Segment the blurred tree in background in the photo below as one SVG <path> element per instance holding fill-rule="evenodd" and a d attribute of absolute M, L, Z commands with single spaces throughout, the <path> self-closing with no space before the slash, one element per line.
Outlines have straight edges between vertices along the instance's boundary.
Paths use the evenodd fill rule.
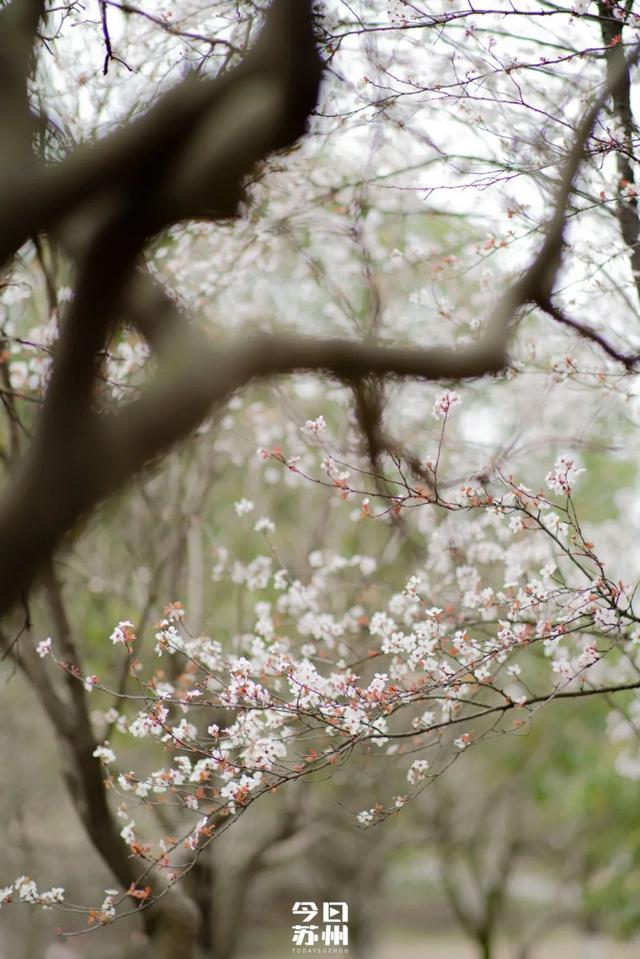
<path fill-rule="evenodd" d="M 0 946 L 9 955 L 40 956 L 58 926 L 69 948 L 114 954 L 230 958 L 242 950 L 290 947 L 291 903 L 300 899 L 348 901 L 352 955 L 371 956 L 391 929 L 420 936 L 455 925 L 480 957 L 494 959 L 506 941 L 517 959 L 533 958 L 555 926 L 624 939 L 637 935 L 640 634 L 634 603 L 639 575 L 637 469 L 640 262 L 634 115 L 640 20 L 633 2 L 498 3 L 485 10 L 450 3 L 181 0 L 166 10 L 114 0 L 0 2 L 1 143 L 0 430 L 0 595 L 5 717 Z"/>

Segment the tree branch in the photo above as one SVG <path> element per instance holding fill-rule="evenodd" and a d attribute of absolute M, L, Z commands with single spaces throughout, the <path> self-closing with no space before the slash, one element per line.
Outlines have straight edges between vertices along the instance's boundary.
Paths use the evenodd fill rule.
<path fill-rule="evenodd" d="M 290 146 L 305 130 L 307 118 L 316 102 L 322 69 L 313 34 L 310 0 L 273 0 L 260 38 L 239 66 L 219 77 L 205 80 L 190 77 L 164 95 L 144 116 L 91 145 L 83 145 L 53 167 L 11 164 L 0 189 L 3 217 L 0 226 L 0 265 L 31 236 L 52 228 L 83 206 L 89 199 L 109 205 L 123 198 L 136 206 L 149 235 L 178 220 L 192 217 L 233 216 L 242 197 L 243 180 L 252 166 L 273 151 Z"/>

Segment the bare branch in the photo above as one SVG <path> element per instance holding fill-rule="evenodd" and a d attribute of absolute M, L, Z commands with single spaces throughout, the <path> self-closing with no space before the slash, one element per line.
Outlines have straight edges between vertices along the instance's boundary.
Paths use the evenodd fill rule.
<path fill-rule="evenodd" d="M 640 362 L 640 354 L 627 354 L 614 347 L 602 334 L 580 322 L 569 317 L 558 307 L 549 301 L 544 300 L 538 305 L 560 324 L 572 329 L 585 339 L 589 340 L 597 345 L 610 357 L 621 364 L 630 372 L 634 371 Z"/>

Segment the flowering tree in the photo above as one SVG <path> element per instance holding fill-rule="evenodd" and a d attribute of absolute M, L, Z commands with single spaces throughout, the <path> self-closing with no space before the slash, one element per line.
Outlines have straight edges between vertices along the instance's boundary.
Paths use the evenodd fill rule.
<path fill-rule="evenodd" d="M 633 423 L 638 257 L 631 80 L 638 53 L 633 6 L 547 4 L 528 10 L 421 9 L 416 3 L 328 5 L 276 0 L 264 12 L 251 3 L 213 4 L 205 14 L 187 2 L 173 18 L 105 0 L 96 24 L 86 24 L 81 3 L 13 2 L 0 9 L 0 68 L 4 82 L 0 249 L 6 266 L 3 383 L 7 480 L 0 504 L 2 645 L 32 682 L 62 742 L 78 812 L 118 883 L 99 904 L 66 905 L 61 887 L 43 893 L 25 876 L 9 883 L 0 897 L 86 912 L 92 929 L 140 910 L 168 955 L 192 955 L 199 921 L 185 888 L 201 867 L 204 849 L 254 802 L 296 780 L 313 781 L 351 762 L 385 759 L 403 784 L 355 813 L 364 828 L 398 810 L 478 741 L 524 728 L 549 700 L 637 690 L 636 557 L 621 570 L 606 538 L 579 509 L 580 460 L 597 452 L 603 433 L 624 448 Z M 223 408 L 260 450 L 250 469 L 222 434 L 214 440 L 219 463 L 239 469 L 245 484 L 216 547 L 212 573 L 223 600 L 232 587 L 257 596 L 232 629 L 222 621 L 206 636 L 203 611 L 169 602 L 143 656 L 145 627 L 119 616 L 110 639 L 123 658 L 120 685 L 83 666 L 56 558 L 91 513 L 197 430 L 207 443 Z M 312 494 L 346 524 L 385 526 L 370 550 L 303 545 L 305 556 L 282 557 L 273 519 L 255 515 L 249 484 L 301 517 Z M 299 377 L 282 387 L 295 411 L 275 424 L 261 399 L 245 410 L 239 392 L 279 376 L 322 373 L 322 412 L 311 410 Z M 52 617 L 51 636 L 26 649 L 32 599 L 44 595 Z M 610 723 L 619 739 L 633 740 L 638 704 L 627 695 Z M 123 766 L 114 737 L 146 740 L 144 772 Z M 238 525 L 267 542 L 267 554 L 234 556 Z M 87 696 L 104 700 L 106 736 L 92 726 Z M 632 747 L 620 752 L 620 769 L 636 776 L 640 761 Z M 411 572 L 404 561 L 388 569 L 401 543 L 413 551 Z M 74 22 L 88 33 L 89 75 Z M 301 292 L 296 302 L 281 295 L 292 274 Z M 133 803 L 146 807 L 150 821 L 135 820 Z M 52 659 L 60 667 L 64 686 L 51 679 Z M 187 75 L 175 82 L 175 50 Z"/>

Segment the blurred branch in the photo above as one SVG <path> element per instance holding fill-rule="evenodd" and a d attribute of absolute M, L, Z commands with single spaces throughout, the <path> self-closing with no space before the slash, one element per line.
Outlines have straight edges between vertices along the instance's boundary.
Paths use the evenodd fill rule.
<path fill-rule="evenodd" d="M 0 612 L 10 607 L 29 587 L 69 531 L 99 503 L 182 440 L 214 409 L 251 381 L 306 371 L 334 376 L 362 394 L 362 383 L 384 377 L 450 380 L 481 377 L 504 370 L 513 321 L 522 305 L 535 302 L 547 308 L 560 264 L 569 198 L 596 118 L 611 93 L 608 84 L 579 124 L 543 244 L 522 277 L 503 295 L 477 344 L 460 349 L 399 347 L 377 342 L 260 334 L 223 348 L 214 348 L 192 327 L 158 284 L 133 267 L 148 235 L 183 216 L 219 217 L 234 210 L 241 195 L 244 173 L 272 150 L 293 142 L 301 133 L 316 96 L 319 73 L 311 28 L 309 3 L 274 0 L 263 35 L 242 64 L 219 80 L 180 84 L 140 120 L 58 165 L 58 170 L 79 167 L 82 192 L 96 186 L 96 171 L 106 176 L 97 193 L 107 184 L 118 199 L 95 227 L 80 267 L 76 298 L 69 311 L 58 348 L 46 401 L 33 445 L 0 501 Z M 98 359 L 116 319 L 123 314 L 138 327 L 155 349 L 161 373 L 139 399 L 108 414 L 90 409 Z M 381 437 L 369 430 L 374 456 Z M 367 410 L 361 409 L 367 423 L 376 425 Z M 313 65 L 303 62 L 311 50 Z"/>
<path fill-rule="evenodd" d="M 637 294 L 640 298 L 640 224 L 637 198 L 633 193 L 626 195 L 623 191 L 626 186 L 632 189 L 635 185 L 633 146 L 633 139 L 637 132 L 631 105 L 631 61 L 626 61 L 622 41 L 624 23 L 612 17 L 612 7 L 603 0 L 598 1 L 601 32 L 606 49 L 605 56 L 607 71 L 607 82 L 611 97 L 614 117 L 620 122 L 624 139 L 624 149 L 616 149 L 616 161 L 619 180 L 616 208 L 621 233 L 628 250 L 629 261 Z"/>
<path fill-rule="evenodd" d="M 241 199 L 244 178 L 251 168 L 271 152 L 288 146 L 304 133 L 308 114 L 315 105 L 321 69 L 314 41 L 309 0 L 273 0 L 260 38 L 239 66 L 212 80 L 190 77 L 164 95 L 142 117 L 94 143 L 81 146 L 53 167 L 11 164 L 0 189 L 3 213 L 0 229 L 0 264 L 13 254 L 29 236 L 54 227 L 90 200 L 111 204 L 123 200 L 134 208 L 147 235 L 184 218 L 233 216 Z M 0 55 L 7 71 L 11 60 Z M 25 85 L 18 91 L 26 103 Z"/>
<path fill-rule="evenodd" d="M 71 701 L 64 700 L 56 690 L 44 662 L 36 654 L 31 643 L 25 652 L 12 644 L 0 633 L 0 647 L 9 650 L 31 685 L 49 719 L 61 749 L 64 764 L 63 773 L 70 797 L 84 826 L 89 839 L 124 890 L 136 885 L 144 865 L 132 855 L 121 837 L 117 822 L 108 802 L 108 793 L 104 787 L 102 765 L 93 754 L 98 743 L 93 733 L 84 688 L 72 671 L 67 673 Z M 142 911 L 142 918 L 148 933 L 163 928 L 171 943 L 173 935 L 186 935 L 188 929 L 194 925 L 191 907 L 178 889 L 167 896 L 162 880 L 155 879 L 156 893 L 164 893 L 153 911 Z M 78 666 L 78 652 L 65 607 L 61 587 L 54 570 L 49 569 L 46 579 L 46 590 L 56 629 L 56 639 L 73 666 Z M 166 953 L 158 952 L 159 957 L 174 957 L 170 947 Z"/>
<path fill-rule="evenodd" d="M 45 0 L 15 0 L 0 11 L 0 86 L 2 90 L 0 101 L 0 127 L 2 134 L 0 141 L 0 164 L 3 170 L 3 176 L 16 172 L 25 166 L 30 171 L 33 164 L 31 145 L 34 130 L 34 123 L 30 110 L 27 94 L 27 81 L 31 68 L 33 56 L 33 46 L 39 21 L 44 12 Z"/>
<path fill-rule="evenodd" d="M 550 301 L 543 301 L 538 305 L 557 322 L 575 331 L 583 338 L 595 343 L 605 353 L 617 362 L 621 363 L 629 372 L 633 371 L 640 361 L 640 353 L 625 353 L 618 349 L 605 337 L 596 330 L 566 315 L 566 313 Z"/>
<path fill-rule="evenodd" d="M 103 0 L 103 5 L 117 9 L 126 14 L 136 15 L 159 27 L 165 32 L 177 37 L 187 40 L 192 40 L 208 44 L 212 47 L 221 46 L 233 53 L 240 54 L 241 50 L 225 39 L 215 37 L 189 30 L 183 30 L 173 25 L 166 20 L 154 15 L 135 5 L 117 0 Z"/>
<path fill-rule="evenodd" d="M 317 95 L 320 69 L 312 32 L 310 3 L 293 0 L 274 0 L 259 40 L 240 66 L 217 80 L 188 80 L 166 95 L 143 118 L 90 147 L 79 149 L 63 162 L 22 179 L 8 175 L 0 191 L 5 194 L 0 246 L 7 256 L 28 236 L 70 215 L 79 203 L 91 196 L 94 202 L 90 235 L 86 237 L 87 215 L 82 222 L 83 236 L 74 241 L 87 249 L 79 264 L 76 296 L 70 308 L 56 352 L 47 396 L 32 447 L 11 480 L 0 505 L 0 532 L 4 546 L 1 562 L 0 610 L 4 612 L 31 583 L 67 531 L 105 495 L 122 485 L 126 475 L 114 460 L 136 436 L 117 436 L 118 417 L 105 418 L 91 411 L 92 392 L 101 353 L 117 320 L 134 263 L 147 238 L 162 227 L 186 216 L 231 216 L 241 198 L 244 178 L 254 164 L 272 151 L 290 145 L 302 132 Z M 136 469 L 134 457 L 125 456 L 129 471 Z"/>

